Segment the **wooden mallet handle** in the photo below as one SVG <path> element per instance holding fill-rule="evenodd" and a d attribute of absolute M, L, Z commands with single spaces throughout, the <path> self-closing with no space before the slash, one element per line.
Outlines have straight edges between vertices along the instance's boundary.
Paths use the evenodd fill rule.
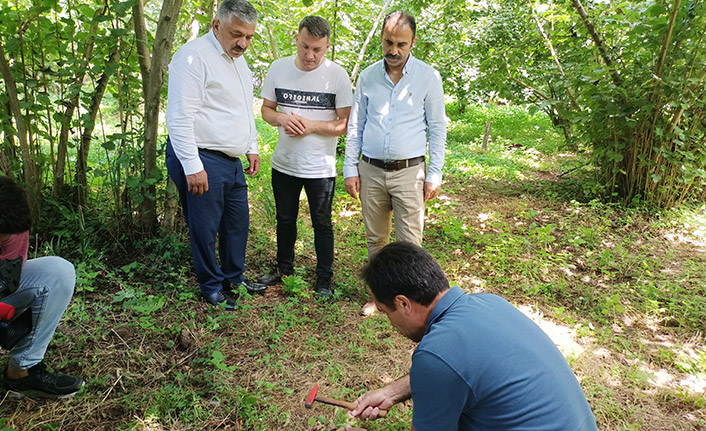
<path fill-rule="evenodd" d="M 327 397 L 316 397 L 315 400 L 322 403 L 336 406 L 345 408 L 348 410 L 354 410 L 357 406 L 357 404 L 349 402 L 339 400 Z M 382 418 L 387 415 L 387 410 L 379 410 L 378 417 Z"/>

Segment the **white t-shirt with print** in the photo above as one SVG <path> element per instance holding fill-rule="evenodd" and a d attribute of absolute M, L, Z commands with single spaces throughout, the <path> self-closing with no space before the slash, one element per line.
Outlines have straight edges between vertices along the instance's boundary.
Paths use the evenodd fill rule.
<path fill-rule="evenodd" d="M 348 74 L 342 67 L 328 59 L 324 60 L 318 68 L 312 71 L 303 71 L 296 67 L 294 55 L 273 61 L 264 82 L 261 94 L 263 98 L 277 103 L 279 112 L 289 115 L 293 112 L 308 119 L 318 121 L 331 121 L 337 119 L 336 109 L 352 106 L 352 90 Z M 271 160 L 272 167 L 285 174 L 301 178 L 328 178 L 336 176 L 336 153 L 337 137 L 324 136 L 316 134 L 311 134 L 301 137 L 289 137 L 280 126 L 278 143 Z"/>

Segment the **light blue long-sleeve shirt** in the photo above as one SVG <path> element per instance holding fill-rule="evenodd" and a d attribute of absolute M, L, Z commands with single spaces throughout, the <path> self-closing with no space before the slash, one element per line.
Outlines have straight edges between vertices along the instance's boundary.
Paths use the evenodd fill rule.
<path fill-rule="evenodd" d="M 427 141 L 429 145 L 429 160 L 425 182 L 441 185 L 445 151 L 446 135 L 445 107 L 442 80 L 437 70 L 410 55 L 403 69 L 403 76 L 395 86 L 385 70 L 383 59 L 366 68 L 360 75 L 349 120 L 346 149 L 343 171 L 344 178 L 358 176 L 357 167 L 361 154 L 371 158 L 385 160 L 401 160 L 427 155 Z"/>

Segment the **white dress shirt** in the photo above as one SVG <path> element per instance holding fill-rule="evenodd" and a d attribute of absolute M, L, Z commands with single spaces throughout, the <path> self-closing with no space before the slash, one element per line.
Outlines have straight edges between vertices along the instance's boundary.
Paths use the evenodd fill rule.
<path fill-rule="evenodd" d="M 429 162 L 425 181 L 440 186 L 442 181 L 442 169 L 445 157 L 446 129 L 445 102 L 440 74 L 435 69 L 410 55 L 403 69 L 403 75 L 397 84 L 393 83 L 386 71 L 383 60 L 378 61 L 364 70 L 360 75 L 349 120 L 346 149 L 343 171 L 344 178 L 358 176 L 357 167 L 361 153 L 370 158 L 385 160 L 402 160 L 426 155 L 428 140 L 429 148 Z"/>
<path fill-rule="evenodd" d="M 252 73 L 248 67 L 244 57 L 232 58 L 225 52 L 211 30 L 209 33 L 184 45 L 175 53 L 169 66 L 168 101 L 166 112 L 166 121 L 170 139 L 176 155 L 182 165 L 186 176 L 203 170 L 203 165 L 198 155 L 198 149 L 202 148 L 220 151 L 232 157 L 239 157 L 245 154 L 258 154 L 257 134 L 253 111 L 253 88 Z"/>

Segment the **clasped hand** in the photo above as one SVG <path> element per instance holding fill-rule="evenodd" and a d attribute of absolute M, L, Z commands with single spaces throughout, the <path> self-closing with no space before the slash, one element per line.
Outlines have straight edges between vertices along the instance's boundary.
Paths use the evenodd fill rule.
<path fill-rule="evenodd" d="M 285 133 L 290 137 L 298 137 L 305 136 L 313 132 L 313 130 L 311 121 L 293 112 L 289 115 L 281 116 L 282 120 L 281 125 Z"/>

